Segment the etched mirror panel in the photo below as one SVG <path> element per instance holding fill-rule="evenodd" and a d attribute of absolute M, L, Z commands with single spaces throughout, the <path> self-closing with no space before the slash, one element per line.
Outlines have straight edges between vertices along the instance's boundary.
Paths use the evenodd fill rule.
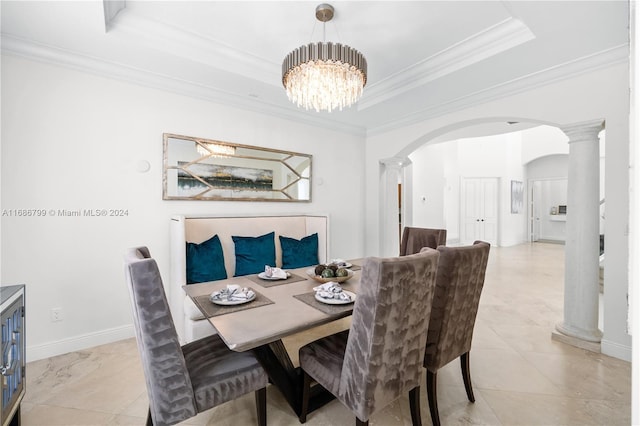
<path fill-rule="evenodd" d="M 215 200 L 307 202 L 311 200 L 311 176 L 312 156 L 305 154 L 193 137 L 165 133 L 163 137 L 164 149 L 163 200 Z"/>

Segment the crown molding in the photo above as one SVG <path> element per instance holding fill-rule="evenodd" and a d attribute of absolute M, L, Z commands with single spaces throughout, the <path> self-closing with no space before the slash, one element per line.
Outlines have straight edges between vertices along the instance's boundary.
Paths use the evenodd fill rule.
<path fill-rule="evenodd" d="M 367 128 L 363 126 L 351 125 L 301 111 L 290 109 L 254 98 L 245 97 L 190 81 L 182 80 L 100 59 L 2 34 L 1 38 L 3 54 L 9 54 L 78 70 L 143 86 L 150 87 L 229 106 L 265 114 L 310 125 L 316 126 L 362 137 L 376 135 L 504 97 L 512 95 L 603 68 L 629 61 L 629 48 L 628 44 L 618 46 L 516 79 L 475 92 L 436 106 L 420 110 L 396 120 L 384 122 L 380 125 Z"/>
<path fill-rule="evenodd" d="M 210 67 L 226 71 L 232 69 L 234 73 L 273 86 L 279 87 L 282 77 L 280 73 L 281 64 L 268 59 L 235 49 L 216 40 L 200 34 L 169 25 L 165 23 L 147 18 L 125 9 L 109 24 L 109 37 L 117 37 L 124 36 L 125 40 L 136 40 L 144 46 L 177 57 L 204 64 Z"/>
<path fill-rule="evenodd" d="M 368 128 L 367 132 L 368 136 L 379 134 L 451 113 L 502 98 L 514 95 L 557 82 L 618 64 L 628 62 L 629 58 L 629 44 L 623 44 L 552 67 L 503 83 L 486 88 L 438 105 L 433 107 L 423 109 L 407 115 L 398 120 L 391 121 L 375 127 Z"/>
<path fill-rule="evenodd" d="M 77 70 L 138 85 L 171 92 L 181 95 L 205 100 L 227 106 L 269 115 L 301 123 L 333 130 L 362 137 L 366 137 L 366 129 L 361 126 L 345 124 L 319 116 L 269 103 L 257 98 L 246 97 L 191 81 L 183 80 L 152 72 L 53 47 L 2 34 L 1 39 L 3 54 L 8 54 Z"/>
<path fill-rule="evenodd" d="M 449 74 L 534 39 L 535 36 L 526 25 L 517 19 L 508 18 L 434 55 L 408 67 L 368 87 L 358 104 L 358 110 L 361 111 Z"/>

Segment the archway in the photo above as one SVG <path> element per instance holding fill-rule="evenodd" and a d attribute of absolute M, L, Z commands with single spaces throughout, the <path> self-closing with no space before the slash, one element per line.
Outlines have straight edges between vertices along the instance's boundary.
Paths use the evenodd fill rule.
<path fill-rule="evenodd" d="M 412 224 L 413 197 L 409 191 L 412 187 L 411 178 L 413 165 L 408 156 L 417 148 L 433 142 L 439 137 L 463 129 L 490 123 L 526 122 L 533 124 L 544 124 L 559 128 L 569 137 L 569 162 L 567 234 L 565 273 L 564 321 L 556 326 L 558 333 L 553 333 L 554 338 L 581 347 L 599 352 L 602 333 L 598 328 L 599 268 L 599 164 L 598 136 L 605 122 L 601 119 L 567 125 L 523 119 L 518 117 L 489 117 L 454 123 L 432 131 L 409 143 L 393 157 L 380 162 L 381 179 L 380 232 L 383 255 L 394 255 L 397 251 L 398 243 L 397 226 L 390 226 L 397 217 L 397 204 L 390 202 L 392 196 L 396 197 L 397 186 L 400 182 L 405 189 L 402 199 L 407 200 L 402 207 L 401 217 L 407 218 L 405 224 Z"/>
<path fill-rule="evenodd" d="M 404 222 L 400 225 L 412 224 L 413 220 L 414 200 L 412 195 L 413 165 L 408 156 L 420 147 L 442 141 L 443 136 L 450 139 L 461 138 L 466 138 L 474 136 L 506 133 L 541 125 L 545 125 L 558 128 L 560 124 L 540 120 L 509 116 L 501 116 L 497 117 L 489 117 L 467 120 L 444 126 L 422 135 L 399 150 L 395 156 L 380 160 L 380 181 L 379 230 L 381 255 L 392 256 L 396 254 L 400 236 L 396 233 L 398 220 L 397 193 L 398 184 L 401 184 L 402 191 L 401 198 L 403 202 L 400 213 Z"/>

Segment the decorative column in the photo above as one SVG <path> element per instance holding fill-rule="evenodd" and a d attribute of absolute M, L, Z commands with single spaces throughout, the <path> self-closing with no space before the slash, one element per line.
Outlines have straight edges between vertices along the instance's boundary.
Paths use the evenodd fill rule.
<path fill-rule="evenodd" d="M 387 159 L 380 160 L 381 177 L 380 186 L 380 243 L 379 256 L 385 257 L 398 256 L 400 243 L 399 232 L 399 215 L 400 213 L 398 203 L 398 184 L 404 182 L 404 177 L 403 168 L 412 162 L 407 158 L 392 157 Z"/>
<path fill-rule="evenodd" d="M 556 325 L 556 329 L 560 334 L 554 333 L 553 338 L 586 349 L 597 351 L 603 334 L 598 328 L 599 290 L 599 133 L 603 128 L 603 120 L 595 120 L 562 127 L 563 132 L 569 137 L 569 153 L 566 230 L 564 303 L 564 321 Z"/>

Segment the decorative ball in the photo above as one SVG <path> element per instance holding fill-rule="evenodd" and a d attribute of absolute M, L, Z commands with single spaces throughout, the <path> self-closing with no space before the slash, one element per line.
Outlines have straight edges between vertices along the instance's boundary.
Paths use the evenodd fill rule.
<path fill-rule="evenodd" d="M 322 264 L 320 264 L 316 266 L 314 271 L 316 276 L 317 274 L 319 277 L 326 268 L 326 266 Z"/>
<path fill-rule="evenodd" d="M 321 276 L 324 278 L 331 278 L 335 277 L 334 271 L 330 268 L 326 268 L 322 271 Z"/>
<path fill-rule="evenodd" d="M 338 277 L 345 277 L 349 275 L 348 272 L 349 271 L 345 268 L 338 268 L 335 273 L 335 276 Z"/>

